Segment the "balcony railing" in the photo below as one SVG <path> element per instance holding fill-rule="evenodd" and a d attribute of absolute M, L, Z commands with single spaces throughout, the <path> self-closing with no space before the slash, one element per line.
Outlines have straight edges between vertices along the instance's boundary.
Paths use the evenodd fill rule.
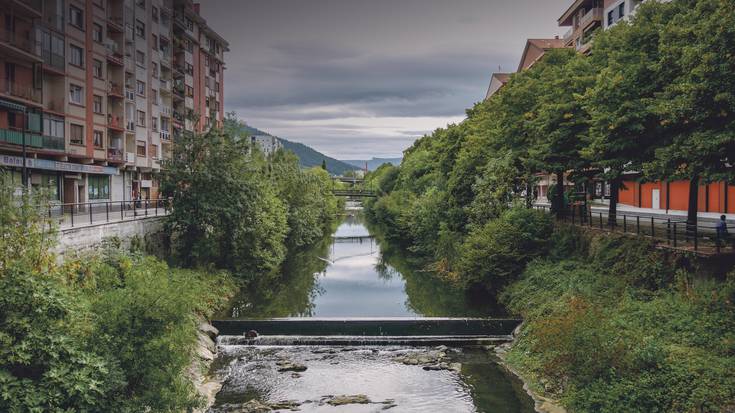
<path fill-rule="evenodd" d="M 575 32 L 574 28 L 572 27 L 565 33 L 563 37 L 563 41 L 566 43 L 570 40 L 571 40 Z"/>
<path fill-rule="evenodd" d="M 123 90 L 122 86 L 114 82 L 109 82 L 108 85 L 108 94 L 112 96 L 120 97 L 124 97 Z"/>
<path fill-rule="evenodd" d="M 124 125 L 122 118 L 119 116 L 114 116 L 110 114 L 108 114 L 108 127 L 111 129 L 119 130 L 120 131 L 124 130 L 123 123 Z"/>
<path fill-rule="evenodd" d="M 6 79 L 0 84 L 2 87 L 0 91 L 9 95 L 37 103 L 42 103 L 42 91 L 34 88 L 33 85 L 11 81 Z"/>
<path fill-rule="evenodd" d="M 169 132 L 161 130 L 160 135 L 161 140 L 167 142 L 171 140 L 171 136 Z"/>
<path fill-rule="evenodd" d="M 124 153 L 121 149 L 113 148 L 109 148 L 107 152 L 107 159 L 109 160 L 116 161 L 120 161 L 120 162 L 124 161 Z"/>
<path fill-rule="evenodd" d="M 27 132 L 26 131 L 25 136 L 26 145 L 31 147 L 44 149 L 59 150 L 63 151 L 65 147 L 65 141 L 64 137 L 45 136 L 37 133 Z M 18 130 L 0 129 L 0 142 L 18 145 L 23 145 L 23 132 Z"/>
<path fill-rule="evenodd" d="M 602 22 L 604 10 L 598 7 L 599 8 L 592 8 L 581 18 L 580 23 L 580 27 L 583 29 L 587 28 L 588 26 L 597 21 Z"/>
<path fill-rule="evenodd" d="M 40 45 L 35 38 L 33 31 L 29 31 L 24 34 L 18 33 L 17 32 L 4 29 L 0 29 L 0 43 L 5 43 L 15 48 L 31 54 L 37 54 Z"/>

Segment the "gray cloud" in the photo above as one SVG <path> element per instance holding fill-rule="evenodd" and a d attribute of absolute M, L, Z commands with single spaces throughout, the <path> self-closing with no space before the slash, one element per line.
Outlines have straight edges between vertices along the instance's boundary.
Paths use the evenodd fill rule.
<path fill-rule="evenodd" d="M 230 41 L 230 53 L 226 54 L 225 109 L 236 113 L 249 123 L 284 137 L 310 145 L 330 155 L 345 158 L 398 155 L 417 137 L 447 123 L 461 120 L 466 109 L 483 98 L 491 74 L 501 66 L 505 72 L 516 68 L 526 37 L 550 37 L 561 32 L 555 22 L 570 0 L 319 0 L 202 0 L 202 14 L 221 35 Z"/>

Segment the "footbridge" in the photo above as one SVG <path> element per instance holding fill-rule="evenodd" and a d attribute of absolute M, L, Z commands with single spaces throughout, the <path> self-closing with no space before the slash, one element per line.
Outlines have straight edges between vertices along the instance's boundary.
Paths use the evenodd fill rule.
<path fill-rule="evenodd" d="M 521 319 L 479 318 L 345 318 L 341 319 L 329 318 L 283 318 L 258 320 L 254 319 L 230 320 L 214 320 L 213 325 L 220 331 L 220 344 L 233 345 L 346 345 L 350 346 L 369 345 L 404 345 L 408 346 L 465 345 L 483 345 L 507 342 L 511 340 L 514 329 L 521 323 Z"/>
<path fill-rule="evenodd" d="M 377 197 L 377 192 L 372 190 L 360 189 L 335 189 L 332 191 L 335 196 L 343 197 L 356 198 L 364 198 L 366 197 L 373 198 Z"/>

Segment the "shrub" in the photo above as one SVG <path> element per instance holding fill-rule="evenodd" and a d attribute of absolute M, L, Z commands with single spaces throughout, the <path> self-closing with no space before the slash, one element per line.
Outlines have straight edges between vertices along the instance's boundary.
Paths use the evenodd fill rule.
<path fill-rule="evenodd" d="M 542 256 L 547 252 L 549 239 L 553 229 L 553 223 L 547 214 L 537 211 L 521 208 L 514 208 L 502 214 L 498 219 L 490 221 L 483 226 L 472 231 L 464 242 L 458 267 L 459 275 L 467 285 L 479 284 L 490 290 L 497 291 L 517 278 L 523 271 L 527 263 L 533 259 Z"/>

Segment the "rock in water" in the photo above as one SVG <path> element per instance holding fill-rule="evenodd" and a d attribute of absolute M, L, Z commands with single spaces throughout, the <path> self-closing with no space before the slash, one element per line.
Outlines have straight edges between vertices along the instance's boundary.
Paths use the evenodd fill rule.
<path fill-rule="evenodd" d="M 366 395 L 361 394 L 357 395 L 347 395 L 333 396 L 326 401 L 327 404 L 334 406 L 339 406 L 351 404 L 367 404 L 371 403 L 370 399 Z"/>
<path fill-rule="evenodd" d="M 259 334 L 254 330 L 249 330 L 249 331 L 245 333 L 245 337 L 250 339 L 257 338 Z"/>

